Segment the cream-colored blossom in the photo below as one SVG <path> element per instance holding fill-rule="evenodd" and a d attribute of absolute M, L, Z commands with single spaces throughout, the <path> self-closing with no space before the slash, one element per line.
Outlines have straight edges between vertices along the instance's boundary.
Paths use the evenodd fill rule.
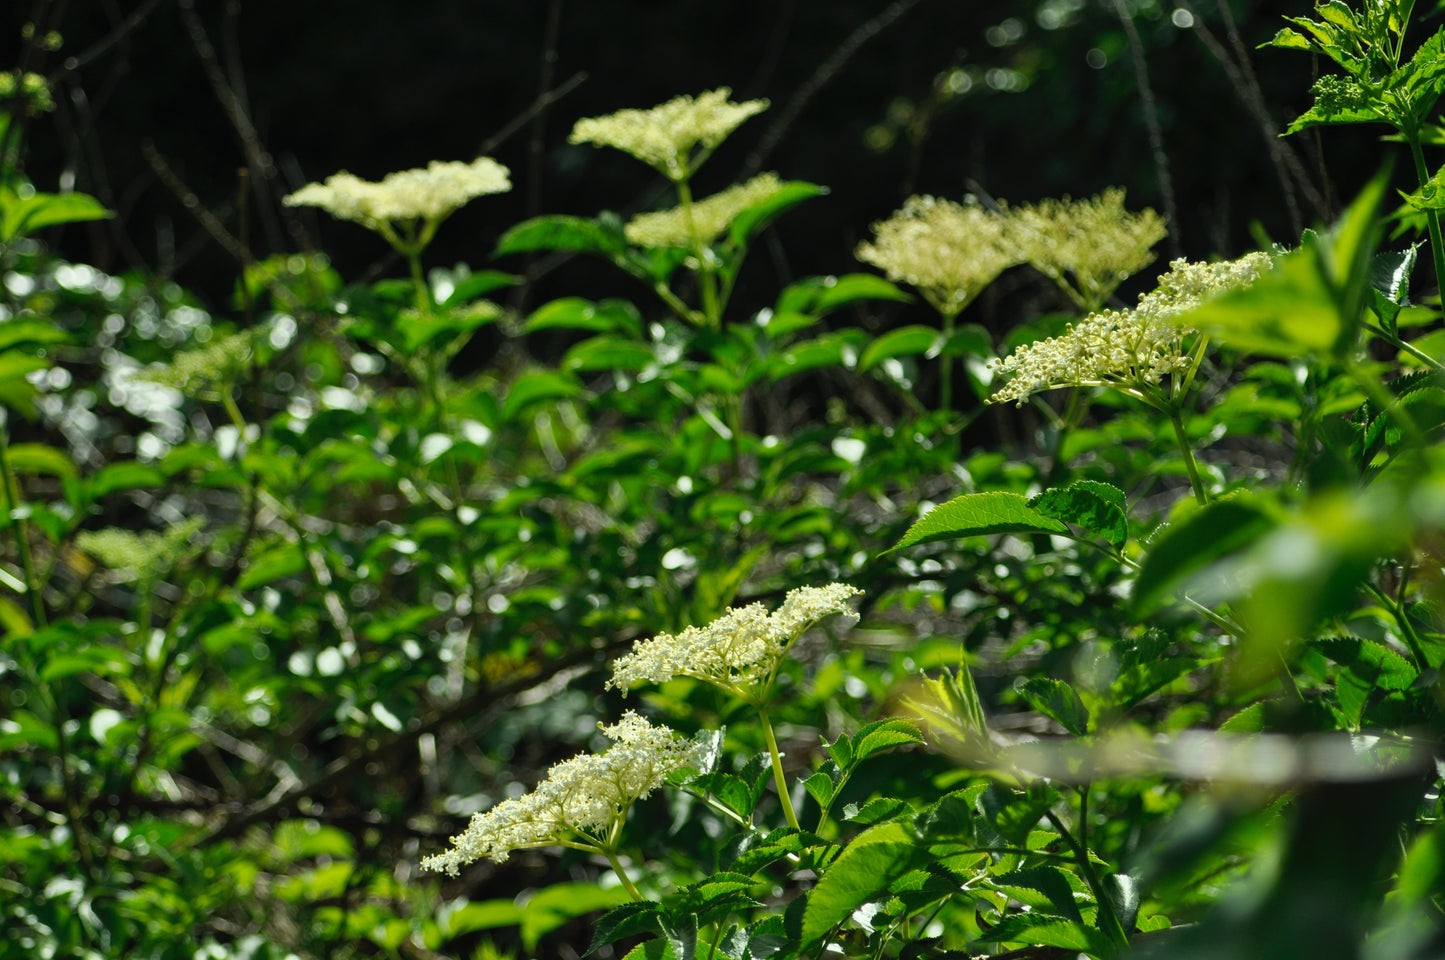
<path fill-rule="evenodd" d="M 1123 280 L 1147 266 L 1156 257 L 1151 248 L 1167 234 L 1163 218 L 1150 208 L 1132 214 L 1124 207 L 1125 191 L 1117 186 L 1087 200 L 1048 199 L 1037 204 L 1007 210 L 1007 231 L 1019 256 L 1059 285 L 1076 305 L 1084 310 L 1099 309 Z"/>
<path fill-rule="evenodd" d="M 769 107 L 768 100 L 754 100 L 737 103 L 728 101 L 731 89 L 724 87 L 696 96 L 680 96 L 647 110 L 625 109 L 605 116 L 578 120 L 568 140 L 575 144 L 590 142 L 598 146 L 610 146 L 623 151 L 652 166 L 674 181 L 687 179 L 702 161 L 691 152 L 700 145 L 707 151 L 713 149 L 744 121 Z"/>
<path fill-rule="evenodd" d="M 600 729 L 614 744 L 602 754 L 582 754 L 551 767 L 545 780 L 532 792 L 519 798 L 505 800 L 488 810 L 474 815 L 464 833 L 452 838 L 452 850 L 423 859 L 420 867 L 457 875 L 460 866 L 485 857 L 503 863 L 512 850 L 564 844 L 610 849 L 613 829 L 624 819 L 632 803 L 647 796 L 677 770 L 702 767 L 706 748 L 698 741 L 679 738 L 668 726 L 653 726 L 631 710 L 618 723 Z"/>
<path fill-rule="evenodd" d="M 198 533 L 205 527 L 204 518 L 195 517 L 174 525 L 163 532 L 137 532 L 116 528 L 80 532 L 76 537 L 76 547 L 95 558 L 117 575 L 117 579 L 150 582 L 167 571 L 190 550 Z"/>
<path fill-rule="evenodd" d="M 990 402 L 1022 401 L 1033 393 L 1057 387 L 1103 385 L 1119 387 L 1137 395 L 1160 383 L 1164 376 L 1191 367 L 1194 359 L 1184 352 L 1183 342 L 1198 331 L 1174 322 L 1177 317 L 1215 295 L 1250 284 L 1271 267 L 1270 257 L 1264 253 L 1253 253 L 1236 260 L 1210 264 L 1175 260 L 1154 291 L 1142 295 L 1134 310 L 1102 310 L 1070 326 L 1064 335 L 1021 346 L 995 366 L 1002 372 L 1012 374 L 1010 381 L 990 398 Z"/>
<path fill-rule="evenodd" d="M 511 187 L 508 168 L 490 158 L 482 157 L 469 163 L 433 161 L 426 167 L 391 173 L 379 182 L 366 181 L 344 171 L 331 175 L 323 184 L 311 183 L 285 198 L 287 206 L 319 206 L 336 218 L 356 222 L 375 230 L 392 223 L 421 220 L 438 222 L 476 197 L 509 191 Z"/>
<path fill-rule="evenodd" d="M 679 676 L 696 678 L 713 684 L 740 696 L 747 696 L 760 685 L 767 685 L 788 648 L 812 625 L 831 614 L 853 614 L 847 600 L 863 592 L 851 586 L 835 582 L 823 587 L 804 587 L 789 592 L 780 608 L 771 615 L 760 602 L 732 609 L 703 628 L 689 626 L 677 635 L 663 634 L 634 643 L 633 651 L 614 662 L 614 674 L 607 684 L 625 692 L 639 682 L 662 683 Z"/>
<path fill-rule="evenodd" d="M 641 214 L 633 218 L 625 227 L 626 237 L 631 243 L 648 247 L 675 246 L 687 247 L 709 243 L 722 234 L 740 213 L 769 199 L 782 189 L 783 183 L 775 173 L 763 173 L 744 183 L 736 185 L 686 206 L 679 206 L 667 210 Z"/>
<path fill-rule="evenodd" d="M 200 347 L 175 354 L 170 363 L 154 365 L 134 374 L 136 379 L 184 390 L 196 390 L 206 386 L 228 383 L 251 353 L 253 338 L 249 330 L 214 338 Z"/>
<path fill-rule="evenodd" d="M 883 269 L 891 280 L 907 282 L 920 290 L 931 305 L 945 315 L 954 316 L 1007 268 L 1022 261 L 1008 242 L 1004 217 L 973 202 L 961 204 L 928 196 L 912 196 L 889 219 L 873 224 L 874 240 L 855 249 L 857 259 Z"/>

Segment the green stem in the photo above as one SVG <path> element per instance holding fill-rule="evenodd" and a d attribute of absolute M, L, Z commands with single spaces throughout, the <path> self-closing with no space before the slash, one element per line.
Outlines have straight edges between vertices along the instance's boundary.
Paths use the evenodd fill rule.
<path fill-rule="evenodd" d="M 431 298 L 421 265 L 420 250 L 416 249 L 407 249 L 405 253 L 409 265 L 411 277 L 415 290 L 416 308 L 423 314 L 430 314 L 432 307 Z"/>
<path fill-rule="evenodd" d="M 10 519 L 15 537 L 25 583 L 25 589 L 36 628 L 43 629 L 47 624 L 45 608 L 29 544 L 28 525 L 22 517 L 17 515 L 19 506 L 19 487 L 9 461 L 8 450 L 8 424 L 0 423 L 0 484 L 3 488 L 5 515 Z"/>
<path fill-rule="evenodd" d="M 758 714 L 772 762 L 775 784 L 786 819 L 790 827 L 801 830 L 789 793 L 774 732 L 766 708 L 758 704 Z"/>
<path fill-rule="evenodd" d="M 940 359 L 940 412 L 945 413 L 952 409 L 952 378 L 953 358 L 948 351 L 955 329 L 956 313 L 944 312 L 942 316 L 944 339 L 944 351 Z"/>
<path fill-rule="evenodd" d="M 1200 505 L 1207 505 L 1210 499 L 1188 439 L 1181 415 L 1177 407 L 1171 407 L 1169 413 L 1174 432 L 1186 466 L 1195 498 Z"/>
<path fill-rule="evenodd" d="M 635 901 L 641 901 L 645 899 L 628 877 L 626 872 L 613 850 L 606 849 L 602 851 L 609 862 L 625 888 Z"/>
<path fill-rule="evenodd" d="M 1437 282 L 1437 290 L 1445 294 L 1445 252 L 1445 243 L 1442 243 L 1442 232 L 1438 210 L 1426 209 L 1426 217 Z M 1418 131 L 1413 126 L 1401 130 L 1409 146 L 1422 191 L 1430 179 L 1424 158 Z"/>
<path fill-rule="evenodd" d="M 675 180 L 680 202 L 693 244 L 693 252 L 698 261 L 698 275 L 703 314 L 710 329 L 721 329 L 720 304 L 717 287 L 717 277 L 704 241 L 697 234 L 693 216 L 693 200 L 687 175 Z"/>
<path fill-rule="evenodd" d="M 1445 374 L 1445 365 L 1435 359 L 1377 324 L 1367 321 L 1362 324 L 1364 328 L 1389 343 L 1397 349 L 1410 355 L 1439 374 Z"/>
<path fill-rule="evenodd" d="M 1110 899 L 1105 892 L 1085 846 L 1070 832 L 1058 815 L 1051 810 L 1045 815 L 1074 852 L 1077 864 L 1096 901 L 1100 926 L 1102 930 L 1121 951 L 1127 948 L 1128 937 Z M 1081 802 L 1081 810 L 1086 811 L 1086 805 Z"/>
<path fill-rule="evenodd" d="M 1418 636 L 1408 619 L 1408 615 L 1402 603 L 1384 593 L 1380 588 L 1366 579 L 1364 584 L 1366 591 L 1376 598 L 1378 602 L 1388 610 L 1400 628 L 1401 634 L 1415 662 L 1417 670 L 1422 672 L 1430 667 Z"/>

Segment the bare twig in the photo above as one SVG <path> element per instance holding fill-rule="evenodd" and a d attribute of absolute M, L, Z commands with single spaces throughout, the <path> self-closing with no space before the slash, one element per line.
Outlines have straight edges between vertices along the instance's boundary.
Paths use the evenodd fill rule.
<path fill-rule="evenodd" d="M 1167 220 L 1170 228 L 1167 236 L 1172 259 L 1182 257 L 1183 250 L 1177 206 L 1155 100 L 1149 78 L 1143 45 L 1129 9 L 1123 0 L 1112 0 L 1112 6 L 1125 31 L 1130 48 L 1157 177 Z"/>
<path fill-rule="evenodd" d="M 79 54 L 65 59 L 60 70 L 53 73 L 47 78 L 49 82 L 54 83 L 66 74 L 73 74 L 95 60 L 132 33 L 147 19 L 164 0 L 147 0 L 113 28 L 111 32 Z"/>
<path fill-rule="evenodd" d="M 578 71 L 557 87 L 543 93 L 525 110 L 484 141 L 478 149 L 478 155 L 489 155 L 536 116 L 580 86 L 589 77 L 585 71 Z"/>
<path fill-rule="evenodd" d="M 197 195 L 182 181 L 155 147 L 153 142 L 145 140 L 141 147 L 144 157 L 162 183 L 179 199 L 182 204 L 197 220 L 204 230 L 242 266 L 254 260 L 251 254 L 244 246 L 201 201 Z"/>
<path fill-rule="evenodd" d="M 850 34 L 798 89 L 762 137 L 757 147 L 744 163 L 742 179 L 758 173 L 770 155 L 777 147 L 791 126 L 815 96 L 834 79 L 863 46 L 919 4 L 920 0 L 896 0 L 875 17 L 862 24 Z"/>

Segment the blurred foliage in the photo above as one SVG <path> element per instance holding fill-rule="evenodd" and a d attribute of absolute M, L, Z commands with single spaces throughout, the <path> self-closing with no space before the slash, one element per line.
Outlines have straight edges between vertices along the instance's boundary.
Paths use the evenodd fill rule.
<path fill-rule="evenodd" d="M 718 234 L 660 248 L 629 242 L 623 219 L 643 209 L 692 202 L 617 157 L 540 128 L 536 163 L 512 157 L 518 190 L 455 214 L 409 276 L 381 242 L 348 224 L 303 243 L 307 223 L 285 221 L 278 179 L 250 154 L 245 192 L 212 164 L 164 160 L 183 144 L 233 142 L 224 110 L 155 133 L 153 176 L 195 191 L 205 241 L 172 242 L 156 263 L 135 238 L 165 218 L 119 185 L 140 176 L 116 129 L 150 109 L 170 117 L 217 76 L 150 89 L 148 98 L 86 99 L 94 63 L 119 80 L 150 43 L 189 48 L 198 27 L 242 32 L 272 23 L 189 5 L 146 9 L 115 55 L 90 48 L 101 22 L 35 23 L 10 75 L 50 77 L 53 115 L 14 109 L 0 126 L 0 957 L 1437 957 L 1445 949 L 1445 840 L 1439 826 L 1440 665 L 1445 660 L 1440 531 L 1445 524 L 1439 300 L 1411 292 L 1420 243 L 1384 239 L 1389 176 L 1372 146 L 1353 170 L 1351 204 L 1276 154 L 1253 99 L 1285 75 L 1290 98 L 1306 88 L 1300 65 L 1260 58 L 1257 89 L 1230 34 L 1260 10 L 1050 0 L 995 23 L 984 9 L 905 4 L 766 160 L 785 180 Z M 1250 214 L 1266 234 L 1301 238 L 1256 282 L 1181 316 L 1186 360 L 1147 407 L 1126 391 L 1068 384 L 1019 408 L 990 406 L 998 359 L 1068 327 L 1054 282 L 1019 259 L 959 315 L 937 316 L 850 257 L 867 225 L 921 188 L 958 196 L 966 187 L 1018 202 L 1129 185 L 1131 206 L 1166 205 L 1136 103 L 1130 28 L 1153 66 L 1154 98 L 1175 166 L 1176 237 L 1201 254 L 1237 251 Z M 866 591 L 852 629 L 829 622 L 801 638 L 779 668 L 769 725 L 715 688 L 684 678 L 648 689 L 633 704 L 689 734 L 712 737 L 711 769 L 641 802 L 621 835 L 619 865 L 587 851 L 524 850 L 453 879 L 417 871 L 472 815 L 533 787 L 549 766 L 600 743 L 597 725 L 622 714 L 607 665 L 637 640 L 713 621 L 731 605 L 776 603 L 791 588 L 843 580 Z M 490 32 L 448 5 L 362 5 L 378 33 L 340 46 L 314 23 L 275 33 L 249 102 L 305 106 L 310 137 L 288 141 L 315 168 L 375 176 L 431 157 L 475 153 L 479 126 L 457 102 L 486 101 L 494 128 L 527 104 L 440 92 L 420 51 L 482 48 L 518 74 L 513 43 L 545 5 L 498 10 Z M 597 43 L 607 4 L 563 11 L 562 73 L 586 39 L 594 81 L 550 108 L 571 119 L 707 87 L 721 62 L 655 39 L 746 33 L 765 67 L 740 97 L 769 93 L 774 106 L 717 149 L 698 198 L 730 183 L 821 59 L 875 4 L 649 7 L 640 47 Z M 1441 76 L 1440 33 L 1376 71 L 1423 104 Z M 1398 0 L 1367 0 L 1387 39 L 1429 33 Z M 360 61 L 387 94 L 371 99 L 345 87 Z M 1402 130 L 1413 159 L 1440 145 L 1425 129 Z M 1414 200 L 1434 231 L 1428 166 Z M 1331 0 L 1315 16 L 1342 29 L 1350 8 Z M 1196 112 L 1182 88 L 1232 105 Z M 349 131 L 386 128 L 386 151 Z"/>

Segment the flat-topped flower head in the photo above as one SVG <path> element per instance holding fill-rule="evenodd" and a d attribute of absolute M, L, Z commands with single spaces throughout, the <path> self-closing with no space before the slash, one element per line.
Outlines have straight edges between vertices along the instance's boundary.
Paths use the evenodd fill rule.
<path fill-rule="evenodd" d="M 605 850 L 612 846 L 613 834 L 633 803 L 644 798 L 679 770 L 703 766 L 706 747 L 698 741 L 680 738 L 668 726 L 654 726 L 630 710 L 618 724 L 601 727 L 602 733 L 615 743 L 602 754 L 583 754 L 553 766 L 535 790 L 519 798 L 505 800 L 487 811 L 474 814 L 464 833 L 452 838 L 452 850 L 422 859 L 421 868 L 457 875 L 460 866 L 485 857 L 502 863 L 513 850 L 558 845 Z"/>
<path fill-rule="evenodd" d="M 214 337 L 203 346 L 175 354 L 169 364 L 157 364 L 136 373 L 132 378 L 184 391 L 195 392 L 231 382 L 250 356 L 253 348 L 253 336 L 248 330 Z"/>
<path fill-rule="evenodd" d="M 1078 307 L 1087 310 L 1100 308 L 1123 280 L 1147 266 L 1156 257 L 1151 248 L 1167 234 L 1163 218 L 1150 208 L 1133 214 L 1124 207 L 1125 191 L 1117 186 L 1087 200 L 1047 199 L 1036 205 L 1008 209 L 1008 233 L 1020 257 L 1058 284 Z"/>
<path fill-rule="evenodd" d="M 931 305 L 942 314 L 954 316 L 1007 268 L 1022 261 L 1018 253 L 1008 244 L 1004 217 L 973 202 L 961 204 L 928 196 L 912 196 L 889 219 L 873 224 L 874 240 L 861 244 L 854 253 L 857 259 L 883 269 L 891 280 L 905 282 L 919 289 Z"/>
<path fill-rule="evenodd" d="M 674 246 L 687 247 L 709 243 L 721 235 L 742 212 L 769 199 L 782 189 L 783 183 L 775 173 L 765 173 L 706 198 L 695 201 L 689 206 L 681 206 L 662 211 L 640 214 L 629 221 L 625 228 L 626 237 L 633 244 L 648 247 Z"/>
<path fill-rule="evenodd" d="M 507 192 L 511 187 L 508 168 L 490 158 L 482 157 L 469 163 L 433 161 L 427 167 L 395 172 L 376 182 L 366 181 L 344 171 L 331 175 L 323 184 L 311 183 L 285 198 L 287 206 L 319 206 L 336 218 L 355 222 L 374 230 L 397 222 L 424 221 L 437 223 L 478 196 Z"/>
<path fill-rule="evenodd" d="M 705 152 L 711 151 L 744 121 L 769 107 L 768 100 L 754 100 L 737 103 L 729 101 L 730 88 L 722 87 L 695 97 L 680 96 L 647 110 L 626 109 L 605 116 L 578 120 L 569 138 L 573 144 L 587 143 L 617 148 L 650 165 L 674 181 L 684 180 L 696 170 L 702 158 L 693 156 L 694 149 L 701 146 Z"/>
<path fill-rule="evenodd" d="M 1195 359 L 1184 352 L 1184 341 L 1198 331 L 1174 322 L 1175 318 L 1218 294 L 1250 284 L 1272 266 L 1268 254 L 1253 253 L 1236 260 L 1210 264 L 1174 260 L 1168 273 L 1162 276 L 1156 289 L 1140 297 L 1138 306 L 1131 311 L 1103 310 L 1069 326 L 1065 335 L 1018 347 L 1011 356 L 995 363 L 998 370 L 1013 375 L 1009 382 L 991 397 L 989 402 L 1023 401 L 1033 393 L 1064 386 L 1113 386 L 1135 395 L 1148 394 L 1166 375 L 1191 368 Z"/>
<path fill-rule="evenodd" d="M 689 626 L 677 635 L 664 634 L 634 643 L 633 651 L 614 662 L 614 674 L 606 685 L 627 692 L 630 687 L 641 682 L 663 683 L 676 677 L 689 677 L 704 680 L 740 697 L 764 696 L 780 661 L 794 642 L 810 627 L 827 616 L 838 614 L 853 615 L 847 601 L 863 592 L 845 584 L 835 583 L 822 587 L 804 587 L 789 592 L 780 608 L 771 615 L 760 602 L 732 609 L 703 628 Z"/>

